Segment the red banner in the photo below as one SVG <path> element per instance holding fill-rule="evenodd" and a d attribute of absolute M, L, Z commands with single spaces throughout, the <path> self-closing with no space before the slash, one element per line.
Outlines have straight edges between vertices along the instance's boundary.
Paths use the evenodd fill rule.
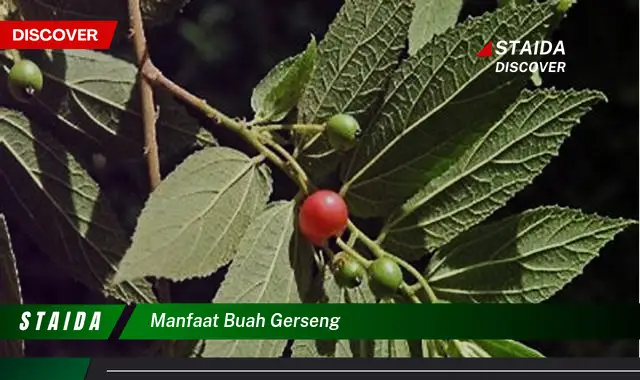
<path fill-rule="evenodd" d="M 114 33 L 117 25 L 117 21 L 0 21 L 0 49 L 17 49 L 21 50 L 48 49 L 60 50 L 65 49 L 84 49 L 105 50 L 110 48 Z"/>

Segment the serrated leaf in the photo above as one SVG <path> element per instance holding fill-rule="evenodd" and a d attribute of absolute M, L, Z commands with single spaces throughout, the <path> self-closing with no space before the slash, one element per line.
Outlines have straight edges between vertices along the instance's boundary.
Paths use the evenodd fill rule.
<path fill-rule="evenodd" d="M 414 0 L 415 4 L 413 15 L 408 34 L 409 50 L 409 55 L 414 55 L 427 43 L 436 35 L 455 25 L 459 14 L 463 4 L 463 0 Z"/>
<path fill-rule="evenodd" d="M 129 24 L 127 1 L 85 0 L 15 0 L 20 8 L 23 18 L 31 20 L 117 20 L 119 25 L 116 37 L 122 37 L 126 36 Z M 186 5 L 190 0 L 141 0 L 140 4 L 143 17 L 146 26 L 153 26 L 165 24 L 173 19 L 176 13 Z"/>
<path fill-rule="evenodd" d="M 497 358 L 545 358 L 540 352 L 521 343 L 513 340 L 476 340 L 474 342 L 492 357 Z"/>
<path fill-rule="evenodd" d="M 116 281 L 154 276 L 178 281 L 191 278 L 208 276 L 232 260 L 242 238 L 253 219 L 264 209 L 271 191 L 271 180 L 268 172 L 254 160 L 239 151 L 222 147 L 215 147 L 202 150 L 190 156 L 169 175 L 151 195 L 139 219 L 132 244 L 123 259 L 116 277 Z"/>
<path fill-rule="evenodd" d="M 336 113 L 348 113 L 355 117 L 363 126 L 369 122 L 370 115 L 384 91 L 389 76 L 393 71 L 403 50 L 411 17 L 412 6 L 410 0 L 346 0 L 343 6 L 319 46 L 319 58 L 317 67 L 299 104 L 299 121 L 305 123 L 321 123 Z M 336 168 L 341 156 L 332 148 L 322 133 L 310 137 L 304 136 L 297 144 L 301 152 L 300 161 L 313 177 L 321 177 Z"/>
<path fill-rule="evenodd" d="M 450 241 L 457 235 L 485 219 L 533 180 L 558 152 L 561 145 L 582 116 L 588 112 L 594 104 L 606 99 L 602 93 L 594 91 L 561 91 L 550 89 L 531 91 L 525 90 L 507 112 L 443 174 L 428 184 L 403 205 L 383 229 L 384 244 L 387 249 L 405 257 L 420 257 Z"/>
<path fill-rule="evenodd" d="M 0 213 L 0 305 L 15 304 L 22 304 L 23 302 L 16 260 L 12 247 L 8 229 L 4 216 Z M 0 340 L 0 357 L 4 358 L 11 357 L 24 357 L 24 340 Z"/>
<path fill-rule="evenodd" d="M 516 215 L 495 223 L 478 226 L 462 234 L 435 254 L 428 267 L 426 277 L 438 298 L 453 302 L 496 303 L 539 303 L 549 298 L 576 277 L 590 261 L 598 255 L 598 251 L 618 233 L 636 222 L 628 220 L 607 218 L 596 215 L 585 214 L 578 210 L 556 207 L 542 207 Z"/>
<path fill-rule="evenodd" d="M 314 36 L 305 51 L 293 57 L 288 58 L 280 63 L 272 69 L 260 83 L 254 88 L 251 100 L 252 108 L 255 114 L 255 120 L 262 122 L 266 121 L 275 122 L 281 121 L 295 107 L 299 100 L 305 87 L 311 76 L 317 59 L 317 47 L 315 38 Z"/>
<path fill-rule="evenodd" d="M 101 148 L 104 154 L 124 158 L 140 158 L 144 151 L 144 140 L 141 115 L 139 111 L 140 98 L 137 85 L 138 77 L 138 68 L 128 61 L 98 52 L 86 50 L 53 50 L 50 59 L 45 59 L 43 55 L 37 62 L 42 69 L 45 79 L 43 90 L 36 98 L 36 103 L 76 133 L 75 138 L 80 135 Z M 166 91 L 156 91 L 153 97 L 158 108 L 157 135 L 161 155 L 170 155 L 181 152 L 185 147 L 197 144 L 204 145 L 213 145 L 215 141 L 212 136 L 201 128 L 196 120 L 190 117 L 182 105 L 178 104 Z"/>
<path fill-rule="evenodd" d="M 299 273 L 310 273 L 314 264 L 313 257 L 294 254 L 299 252 L 291 249 L 295 226 L 295 201 L 284 202 L 275 202 L 255 219 L 245 234 L 238 248 L 238 256 L 234 261 L 214 301 L 218 303 L 299 303 L 304 300 L 313 279 L 310 275 L 303 276 Z M 237 340 L 211 340 L 206 342 L 203 357 L 280 357 L 286 345 L 287 340 L 263 340 L 259 341 Z"/>
<path fill-rule="evenodd" d="M 361 217 L 386 216 L 408 198 L 447 169 L 459 156 L 470 145 L 496 121 L 517 97 L 529 78 L 529 73 L 495 73 L 495 65 L 501 61 L 518 62 L 536 60 L 533 56 L 507 54 L 484 58 L 475 56 L 489 40 L 514 40 L 527 41 L 540 40 L 547 35 L 550 20 L 554 17 L 553 7 L 545 3 L 514 9 L 503 9 L 466 22 L 437 36 L 416 55 L 405 60 L 391 78 L 388 91 L 372 127 L 366 130 L 347 163 L 342 168 L 343 189 L 352 213 Z"/>
<path fill-rule="evenodd" d="M 115 285 L 109 284 L 117 265 L 129 245 L 129 240 L 119 224 L 107 200 L 100 192 L 98 185 L 72 155 L 50 135 L 48 131 L 29 120 L 21 114 L 10 109 L 0 108 L 0 188 L 0 202 L 5 213 L 18 224 L 50 258 L 52 262 L 89 287 L 127 302 L 155 302 L 150 283 L 143 280 Z"/>

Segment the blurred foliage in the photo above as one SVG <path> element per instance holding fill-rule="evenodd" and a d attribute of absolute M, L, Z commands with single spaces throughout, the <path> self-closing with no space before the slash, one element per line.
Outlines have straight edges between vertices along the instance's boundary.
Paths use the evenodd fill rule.
<path fill-rule="evenodd" d="M 567 73 L 544 76 L 545 86 L 591 88 L 604 91 L 610 102 L 599 106 L 588 115 L 563 147 L 561 153 L 535 182 L 500 211 L 498 217 L 546 204 L 556 204 L 614 216 L 638 219 L 638 20 L 638 0 L 612 1 L 580 0 L 555 36 L 565 42 Z M 254 85 L 279 61 L 304 49 L 312 33 L 320 39 L 342 3 L 342 0 L 259 0 L 245 1 L 223 0 L 193 0 L 175 21 L 148 34 L 151 56 L 164 73 L 229 114 L 247 117 L 251 115 L 249 99 Z M 585 273 L 562 291 L 550 302 L 592 302 L 597 303 L 638 302 L 638 230 L 630 229 L 604 248 L 601 256 L 588 266 Z M 68 278 L 49 273 L 46 259 L 18 230 L 12 232 L 23 279 L 25 301 L 32 303 L 80 303 L 103 302 L 99 297 Z M 27 354 L 38 356 L 124 356 L 141 355 L 148 342 L 43 342 L 29 345 Z M 527 342 L 549 356 L 637 356 L 637 342 Z M 200 282 L 185 283 L 176 293 L 177 301 L 207 301 L 221 274 L 204 285 Z M 466 0 L 461 18 L 479 14 L 495 6 L 494 0 Z M 238 140 L 223 133 L 218 136 L 223 144 L 238 145 Z M 294 186 L 278 190 L 277 197 L 290 196 Z M 125 40 L 118 48 L 124 52 L 132 50 Z"/>

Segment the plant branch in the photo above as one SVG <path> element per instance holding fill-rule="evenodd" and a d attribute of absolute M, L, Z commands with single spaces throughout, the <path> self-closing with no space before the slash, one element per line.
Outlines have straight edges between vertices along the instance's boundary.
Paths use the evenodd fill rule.
<path fill-rule="evenodd" d="M 137 61 L 140 71 L 140 84 L 139 84 L 141 100 L 142 116 L 144 127 L 144 133 L 145 145 L 144 152 L 147 160 L 150 185 L 152 192 L 160 184 L 161 180 L 158 148 L 156 137 L 156 113 L 154 103 L 153 90 L 150 83 L 145 79 L 141 73 L 141 68 L 144 66 L 145 62 L 149 60 L 140 7 L 140 0 L 128 0 L 128 7 L 132 37 Z"/>
<path fill-rule="evenodd" d="M 142 74 L 142 67 L 144 67 L 146 62 L 150 62 L 148 52 L 144 30 L 140 5 L 140 0 L 128 0 L 128 9 L 132 36 L 134 48 L 139 69 L 139 83 L 141 103 L 141 110 L 144 129 L 144 139 L 145 143 L 144 152 L 147 161 L 150 189 L 152 193 L 158 187 L 161 182 L 160 164 L 156 132 L 156 124 L 157 116 L 155 108 L 153 89 L 151 85 Z M 171 302 L 170 288 L 169 283 L 161 279 L 156 282 L 156 288 L 158 292 L 158 297 L 160 302 Z M 166 356 L 173 356 L 174 353 L 172 341 L 162 343 Z"/>
<path fill-rule="evenodd" d="M 252 127 L 252 130 L 258 132 L 267 132 L 278 131 L 282 130 L 302 133 L 315 132 L 321 132 L 325 130 L 325 126 L 321 124 L 273 124 L 269 125 L 265 125 Z"/>
<path fill-rule="evenodd" d="M 272 141 L 265 141 L 266 144 L 277 152 L 285 161 L 286 166 L 285 168 L 291 178 L 294 179 L 304 194 L 308 194 L 310 189 L 313 187 L 305 171 L 301 168 L 299 164 L 291 155 L 287 150 L 280 145 Z"/>
<path fill-rule="evenodd" d="M 287 174 L 297 183 L 300 183 L 301 173 L 306 177 L 305 171 L 297 170 L 293 171 L 288 169 L 288 161 L 284 161 L 271 150 L 266 147 L 260 140 L 248 127 L 246 122 L 239 121 L 228 116 L 222 112 L 211 106 L 203 99 L 196 96 L 184 88 L 163 75 L 161 71 L 148 59 L 142 68 L 142 73 L 149 82 L 156 86 L 162 87 L 184 102 L 195 108 L 201 112 L 207 117 L 213 120 L 218 124 L 237 134 L 258 151 L 262 155 Z M 305 180 L 307 188 L 312 187 L 309 181 Z"/>

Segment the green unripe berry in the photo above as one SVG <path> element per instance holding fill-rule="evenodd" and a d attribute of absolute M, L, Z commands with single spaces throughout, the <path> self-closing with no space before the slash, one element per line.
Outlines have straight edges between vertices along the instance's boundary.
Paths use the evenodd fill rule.
<path fill-rule="evenodd" d="M 369 283 L 372 292 L 379 298 L 383 299 L 392 297 L 397 291 L 403 281 L 403 274 L 397 263 L 391 259 L 386 257 L 382 257 L 374 261 L 369 268 L 369 274 L 370 278 Z"/>
<path fill-rule="evenodd" d="M 43 75 L 37 64 L 32 61 L 23 59 L 15 63 L 9 72 L 8 77 L 8 87 L 10 92 L 15 99 L 24 102 L 28 102 L 35 93 L 41 91 L 43 84 Z"/>
<path fill-rule="evenodd" d="M 349 258 L 343 258 L 338 261 L 336 270 L 334 274 L 336 282 L 339 286 L 349 288 L 353 288 L 357 287 L 361 284 L 364 277 L 366 273 L 363 267 L 356 261 Z"/>
<path fill-rule="evenodd" d="M 342 151 L 347 151 L 353 148 L 361 133 L 361 130 L 358 121 L 352 116 L 345 114 L 336 114 L 327 121 L 325 133 L 332 147 L 337 150 Z"/>

